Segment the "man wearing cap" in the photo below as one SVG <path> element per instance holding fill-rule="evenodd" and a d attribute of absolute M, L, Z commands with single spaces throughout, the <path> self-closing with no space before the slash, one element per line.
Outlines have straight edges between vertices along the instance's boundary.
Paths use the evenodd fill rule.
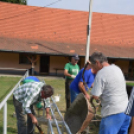
<path fill-rule="evenodd" d="M 70 85 L 70 84 L 74 78 L 75 78 L 79 71 L 80 70 L 78 64 L 77 64 L 79 60 L 79 56 L 76 54 L 71 57 L 71 62 L 67 63 L 64 68 L 65 82 L 65 92 L 66 106 L 66 111 L 70 106 L 70 102 L 71 104 L 70 99 L 70 87 L 69 89 Z"/>
<path fill-rule="evenodd" d="M 94 85 L 91 91 L 92 97 L 97 100 L 100 99 L 101 101 L 102 109 L 101 107 L 101 112 L 102 118 L 99 131 L 99 134 L 128 134 L 128 129 L 130 122 L 131 118 L 128 115 L 124 114 L 125 111 L 127 107 L 128 101 L 128 96 L 126 90 L 126 84 L 124 76 L 120 68 L 117 66 L 113 64 L 110 65 L 108 62 L 107 58 L 103 53 L 99 52 L 94 52 L 90 57 L 91 67 L 97 71 L 97 74 L 95 78 Z"/>

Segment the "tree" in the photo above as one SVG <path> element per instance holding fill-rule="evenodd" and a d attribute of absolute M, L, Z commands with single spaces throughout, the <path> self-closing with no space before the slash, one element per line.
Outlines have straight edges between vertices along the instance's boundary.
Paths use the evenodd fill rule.
<path fill-rule="evenodd" d="M 24 5 L 28 5 L 27 4 L 26 0 L 0 0 L 1 1 L 5 2 L 16 3 Z"/>

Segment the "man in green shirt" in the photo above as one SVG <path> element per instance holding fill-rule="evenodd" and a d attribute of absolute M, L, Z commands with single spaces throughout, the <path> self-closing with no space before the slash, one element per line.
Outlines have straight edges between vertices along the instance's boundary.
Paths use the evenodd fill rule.
<path fill-rule="evenodd" d="M 70 102 L 71 104 L 70 99 L 70 84 L 76 76 L 78 73 L 80 69 L 78 64 L 77 64 L 79 60 L 79 56 L 76 54 L 71 57 L 71 62 L 67 63 L 66 64 L 64 68 L 65 82 L 65 92 L 66 106 L 66 111 L 70 106 Z"/>

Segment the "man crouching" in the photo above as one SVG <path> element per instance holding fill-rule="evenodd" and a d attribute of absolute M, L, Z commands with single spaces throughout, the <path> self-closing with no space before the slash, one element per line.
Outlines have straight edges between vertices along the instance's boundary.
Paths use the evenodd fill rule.
<path fill-rule="evenodd" d="M 41 99 L 45 99 L 53 95 L 54 91 L 52 87 L 49 85 L 45 85 L 45 83 L 41 82 L 30 82 L 22 85 L 13 92 L 13 102 L 15 107 L 15 111 L 17 116 L 17 120 L 18 134 L 33 134 L 34 132 L 33 125 L 36 124 L 34 125 L 38 124 L 38 122 L 35 116 L 35 114 L 33 108 L 33 104 L 34 104 L 39 101 L 41 101 Z M 24 117 L 24 113 L 28 114 L 27 115 L 27 125 Z"/>

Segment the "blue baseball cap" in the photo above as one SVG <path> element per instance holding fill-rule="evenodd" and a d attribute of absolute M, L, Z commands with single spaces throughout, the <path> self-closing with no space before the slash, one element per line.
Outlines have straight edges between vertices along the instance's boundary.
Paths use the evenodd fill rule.
<path fill-rule="evenodd" d="M 75 60 L 79 60 L 79 56 L 76 54 L 72 56 Z"/>

